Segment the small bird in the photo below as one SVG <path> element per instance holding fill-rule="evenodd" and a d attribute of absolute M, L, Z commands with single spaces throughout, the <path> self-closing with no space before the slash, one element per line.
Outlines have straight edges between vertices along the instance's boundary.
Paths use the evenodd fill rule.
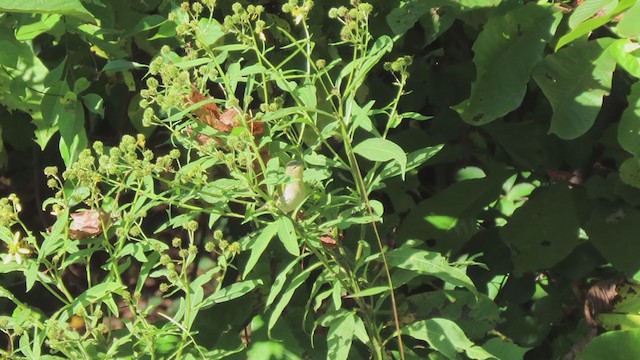
<path fill-rule="evenodd" d="M 286 167 L 285 174 L 293 179 L 293 181 L 282 185 L 278 191 L 276 202 L 277 207 L 286 213 L 288 213 L 299 207 L 305 200 L 309 192 L 306 184 L 304 183 L 303 178 L 304 167 L 299 161 L 291 161 Z"/>

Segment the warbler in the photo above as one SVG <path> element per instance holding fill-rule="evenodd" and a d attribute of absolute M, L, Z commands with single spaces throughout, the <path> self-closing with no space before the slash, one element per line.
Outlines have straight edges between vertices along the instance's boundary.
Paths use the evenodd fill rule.
<path fill-rule="evenodd" d="M 299 161 L 293 161 L 288 163 L 285 172 L 285 174 L 294 180 L 281 186 L 278 191 L 276 201 L 276 206 L 287 214 L 299 207 L 305 200 L 309 192 L 308 186 L 304 183 L 303 178 L 304 167 Z"/>

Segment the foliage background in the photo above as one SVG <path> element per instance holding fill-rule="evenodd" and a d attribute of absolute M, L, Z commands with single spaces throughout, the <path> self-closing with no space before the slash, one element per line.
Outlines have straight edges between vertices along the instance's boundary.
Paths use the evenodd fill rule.
<path fill-rule="evenodd" d="M 561 358 L 582 350 L 580 344 L 591 342 L 581 358 L 598 358 L 598 353 L 640 354 L 636 317 L 640 311 L 633 295 L 621 296 L 603 312 L 619 316 L 598 321 L 599 337 L 584 317 L 584 300 L 593 283 L 613 279 L 633 289 L 639 269 L 637 231 L 640 215 L 640 141 L 638 28 L 640 6 L 634 1 L 585 1 L 581 4 L 486 0 L 468 1 L 419 0 L 411 1 L 374 1 L 368 26 L 374 39 L 393 36 L 393 48 L 371 72 L 355 96 L 358 105 L 392 103 L 397 94 L 393 76 L 382 64 L 409 54 L 412 58 L 404 95 L 399 101 L 396 114 L 406 114 L 386 136 L 408 154 L 443 144 L 442 150 L 402 176 L 391 177 L 369 194 L 385 208 L 379 231 L 387 249 L 400 248 L 390 257 L 391 265 L 406 262 L 413 254 L 401 246 L 416 239 L 415 250 L 442 255 L 465 270 L 480 294 L 458 288 L 445 276 L 412 279 L 397 288 L 400 314 L 410 349 L 435 358 L 475 357 L 471 348 L 445 319 L 455 322 L 467 338 L 498 358 Z M 20 218 L 34 234 L 44 233 L 57 219 L 43 211 L 42 203 L 52 195 L 41 169 L 54 164 L 65 170 L 78 161 L 80 152 L 95 141 L 116 147 L 125 134 L 145 133 L 147 146 L 159 155 L 170 153 L 172 133 L 160 127 L 143 127 L 144 111 L 139 104 L 146 87 L 147 66 L 165 46 L 180 50 L 175 21 L 167 18 L 180 5 L 167 1 L 114 1 L 52 1 L 47 3 L 2 1 L 0 71 L 2 193 L 18 193 L 23 211 Z M 237 356 L 324 354 L 331 324 L 323 323 L 314 335 L 297 333 L 308 296 L 297 291 L 272 340 L 262 325 L 267 317 L 246 304 L 263 303 L 275 279 L 264 279 L 263 289 L 215 308 L 215 322 L 207 321 L 207 314 L 198 316 L 200 334 L 216 334 L 204 347 L 225 349 L 226 325 L 238 331 L 251 322 L 253 342 Z M 331 8 L 349 4 L 337 1 L 316 2 L 305 20 L 318 59 L 349 58 L 349 49 L 334 47 L 342 29 L 326 17 Z M 57 308 L 41 286 L 25 292 L 24 276 L 4 268 L 3 289 L 47 315 Z M 276 1 L 239 2 L 243 5 L 264 5 L 266 24 L 286 28 L 297 38 L 305 37 L 303 29 Z M 252 230 L 234 221 L 224 224 L 225 235 L 238 240 Z M 149 209 L 149 233 L 167 221 L 162 208 Z M 162 300 L 153 281 L 144 288 L 145 295 L 169 309 L 178 301 Z M 220 23 L 234 11 L 230 2 L 220 2 L 213 15 Z M 366 346 L 338 346 L 352 356 L 367 357 Z M 274 249 L 258 265 L 264 272 L 281 255 Z M 423 334 L 437 333 L 433 326 L 446 329 L 447 346 Z M 386 134 L 383 114 L 370 112 L 375 127 Z M 356 244 L 360 231 L 347 229 L 341 242 Z M 399 357 L 391 329 L 387 326 L 388 352 Z M 14 313 L 14 301 L 0 302 L 3 316 Z M 167 245 L 180 230 L 170 229 L 159 239 Z M 289 42 L 273 31 L 268 39 L 279 46 Z M 390 311 L 389 299 L 381 295 L 381 312 Z M 363 175 L 379 166 L 363 160 Z M 371 135 L 359 132 L 354 135 L 354 145 Z M 60 275 L 73 284 L 73 272 Z M 293 59 L 292 68 L 302 64 L 301 59 Z M 199 219 L 201 231 L 209 219 Z M 424 260 L 433 265 L 442 257 Z M 246 264 L 246 254 L 240 254 L 240 263 Z M 304 290 L 311 291 L 311 279 Z"/>

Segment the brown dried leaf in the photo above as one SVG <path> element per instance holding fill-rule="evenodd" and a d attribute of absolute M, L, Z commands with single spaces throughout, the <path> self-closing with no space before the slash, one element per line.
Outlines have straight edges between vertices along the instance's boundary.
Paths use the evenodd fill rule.
<path fill-rule="evenodd" d="M 97 236 L 102 233 L 103 223 L 105 227 L 110 219 L 109 214 L 101 210 L 99 211 L 93 210 L 83 210 L 71 214 L 72 222 L 69 228 L 69 234 L 72 239 L 83 239 L 89 237 Z"/>
<path fill-rule="evenodd" d="M 264 133 L 264 130 L 263 123 L 259 121 L 257 121 L 253 120 L 255 121 L 250 121 L 248 124 L 250 130 L 253 135 L 259 135 Z"/>
<path fill-rule="evenodd" d="M 218 107 L 215 103 L 208 103 L 192 111 L 192 114 L 201 122 L 214 128 L 219 131 L 228 133 L 232 131 L 233 128 L 242 125 L 234 119 L 240 114 L 234 107 L 221 113 Z M 200 93 L 196 86 L 193 86 L 192 93 L 185 98 L 188 105 L 193 105 L 205 100 L 214 99 L 211 97 L 207 97 Z M 258 135 L 264 132 L 263 124 L 258 121 L 250 121 L 248 114 L 246 117 L 248 121 L 249 129 L 253 135 Z"/>
<path fill-rule="evenodd" d="M 215 103 L 208 103 L 192 111 L 192 114 L 201 122 L 223 132 L 230 132 L 233 126 L 226 124 L 220 119 L 222 115 L 218 107 Z M 202 101 L 212 99 L 212 97 L 206 97 L 200 93 L 196 86 L 194 86 L 191 93 L 187 98 L 187 103 L 190 105 L 196 104 Z"/>
<path fill-rule="evenodd" d="M 609 279 L 597 283 L 590 288 L 586 296 L 584 308 L 584 312 L 587 323 L 592 326 L 598 326 L 596 319 L 600 313 L 607 312 L 611 310 L 613 306 L 612 302 L 618 294 L 616 288 L 620 280 L 618 279 Z"/>
<path fill-rule="evenodd" d="M 320 240 L 323 245 L 324 246 L 328 248 L 335 248 L 337 245 L 337 241 L 332 236 L 327 234 L 324 234 L 320 236 Z"/>
<path fill-rule="evenodd" d="M 226 110 L 220 117 L 220 122 L 231 129 L 231 128 L 239 126 L 239 123 L 235 121 L 235 117 L 239 115 L 238 111 L 234 108 L 233 108 Z"/>

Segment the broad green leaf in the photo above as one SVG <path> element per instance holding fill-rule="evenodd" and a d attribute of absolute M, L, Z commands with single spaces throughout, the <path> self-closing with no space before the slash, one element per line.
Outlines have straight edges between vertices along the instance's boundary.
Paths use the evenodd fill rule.
<path fill-rule="evenodd" d="M 280 299 L 274 308 L 268 322 L 268 333 L 270 334 L 272 329 L 276 324 L 278 320 L 289 303 L 295 292 L 306 280 L 312 272 L 323 264 L 319 262 L 308 267 L 294 278 L 284 291 Z"/>
<path fill-rule="evenodd" d="M 250 272 L 257 263 L 260 257 L 270 242 L 272 238 L 277 234 L 279 225 L 278 222 L 273 222 L 268 225 L 260 231 L 254 242 L 249 246 L 251 253 L 244 270 L 243 277 L 245 279 Z"/>
<path fill-rule="evenodd" d="M 501 230 L 500 235 L 504 242 L 510 247 L 516 274 L 549 268 L 559 262 L 568 255 L 579 242 L 580 225 L 570 190 L 567 184 L 560 183 L 546 187 L 540 188 L 533 192 L 529 200 L 510 217 L 507 224 Z"/>
<path fill-rule="evenodd" d="M 406 301 L 411 311 L 416 314 L 418 320 L 434 317 L 443 318 L 453 321 L 465 332 L 469 338 L 482 338 L 492 329 L 501 322 L 500 311 L 498 307 L 490 298 L 483 294 L 479 294 L 476 298 L 472 293 L 464 289 L 456 289 L 454 290 L 437 290 L 424 292 L 412 295 L 406 297 Z M 395 282 L 393 286 L 398 286 Z"/>
<path fill-rule="evenodd" d="M 534 78 L 551 104 L 553 109 L 550 131 L 563 139 L 568 140 L 579 137 L 589 130 L 600 110 L 604 96 L 608 95 L 611 88 L 612 75 L 616 64 L 615 60 L 609 52 L 605 51 L 613 42 L 609 39 L 604 39 L 577 44 L 546 57 L 534 70 L 533 74 Z"/>
<path fill-rule="evenodd" d="M 632 186 L 636 188 L 640 188 L 640 161 L 637 157 L 633 157 L 624 161 L 620 166 L 619 172 L 620 180 L 624 183 L 628 185 Z"/>
<path fill-rule="evenodd" d="M 349 312 L 344 316 L 336 318 L 331 324 L 327 336 L 327 344 L 328 348 L 327 359 L 342 360 L 348 359 L 349 354 L 351 347 L 356 325 L 356 318 L 354 313 Z"/>
<path fill-rule="evenodd" d="M 349 78 L 349 87 L 344 90 L 344 94 L 348 95 L 354 91 L 360 88 L 370 70 L 381 60 L 382 56 L 391 51 L 393 45 L 393 41 L 389 36 L 383 35 L 374 42 L 366 56 L 364 57 L 348 63 L 342 70 L 336 81 L 336 87 L 340 87 L 344 78 Z"/>
<path fill-rule="evenodd" d="M 278 225 L 278 236 L 287 251 L 291 254 L 295 256 L 299 256 L 300 252 L 297 235 L 295 230 L 294 225 L 291 219 L 287 217 L 282 217 L 277 221 Z"/>
<path fill-rule="evenodd" d="M 640 243 L 637 238 L 637 230 L 640 223 L 640 211 L 630 206 L 622 205 L 617 206 L 601 203 L 591 212 L 591 217 L 585 228 L 590 240 L 597 249 L 613 266 L 631 276 L 640 270 L 640 263 L 638 260 L 638 254 L 640 254 Z"/>
<path fill-rule="evenodd" d="M 417 168 L 433 157 L 442 149 L 444 145 L 433 146 L 425 147 L 407 154 L 407 161 L 406 172 Z M 378 183 L 383 180 L 402 174 L 402 170 L 401 165 L 397 162 L 393 162 L 386 165 L 378 175 L 379 179 L 377 179 L 372 183 Z"/>
<path fill-rule="evenodd" d="M 493 7 L 500 4 L 500 0 L 455 0 L 451 1 L 443 0 L 413 0 L 403 2 L 403 7 L 394 7 L 392 11 L 387 15 L 386 20 L 394 34 L 399 35 L 406 33 L 410 29 L 425 15 L 430 14 L 433 9 L 439 9 L 441 12 L 443 7 L 450 7 L 452 10 L 446 9 L 445 10 L 460 12 L 478 8 Z"/>
<path fill-rule="evenodd" d="M 38 21 L 34 22 L 30 24 L 23 25 L 18 28 L 15 34 L 17 40 L 22 41 L 31 40 L 39 35 L 52 29 L 60 20 L 61 16 L 57 14 L 43 14 L 41 15 L 34 15 L 42 18 Z"/>
<path fill-rule="evenodd" d="M 455 359 L 459 358 L 459 353 L 466 352 L 467 356 L 473 359 L 490 359 L 494 357 L 482 349 L 474 345 L 467 337 L 457 324 L 449 320 L 440 318 L 435 318 L 426 320 L 416 321 L 402 328 L 402 334 L 410 336 L 416 339 L 425 341 L 435 350 L 439 352 L 449 359 Z"/>
<path fill-rule="evenodd" d="M 396 144 L 388 140 L 381 138 L 369 138 L 360 143 L 353 148 L 353 152 L 369 160 L 379 162 L 385 162 L 391 160 L 395 160 L 400 166 L 401 173 L 403 178 L 406 171 L 407 157 L 403 149 Z"/>
<path fill-rule="evenodd" d="M 617 0 L 584 0 L 580 5 L 576 7 L 569 18 L 568 24 L 570 28 L 574 28 L 583 22 L 593 17 L 597 13 L 611 4 L 617 5 Z"/>
<path fill-rule="evenodd" d="M 76 297 L 74 301 L 68 306 L 68 311 L 72 314 L 77 314 L 80 308 L 85 308 L 104 300 L 114 294 L 120 294 L 125 288 L 123 285 L 112 282 L 104 282 L 90 288 L 80 295 Z"/>
<path fill-rule="evenodd" d="M 6 66 L 14 69 L 17 67 L 20 56 L 19 51 L 20 48 L 24 49 L 24 44 L 21 44 L 12 33 L 7 31 L 2 31 L 4 32 L 0 32 L 0 46 L 2 46 L 3 50 L 0 54 L 0 65 Z M 7 81 L 11 81 L 10 77 Z M 8 87 L 8 85 L 4 85 Z"/>
<path fill-rule="evenodd" d="M 199 40 L 203 42 L 206 46 L 212 46 L 219 42 L 219 40 L 223 38 L 225 34 L 223 27 L 217 20 L 209 18 L 202 18 L 198 23 L 198 29 L 200 32 Z M 175 23 L 173 24 L 168 24 L 172 26 L 167 29 L 162 29 L 158 31 L 158 34 L 162 34 L 163 32 L 175 35 Z"/>
<path fill-rule="evenodd" d="M 80 0 L 23 0 L 19 1 L 13 0 L 0 0 L 0 11 L 7 12 L 35 13 L 56 14 L 72 16 L 88 22 L 95 22 L 94 16 L 84 8 Z"/>
<path fill-rule="evenodd" d="M 523 360 L 525 354 L 530 348 L 522 347 L 510 341 L 502 339 L 498 337 L 494 337 L 485 342 L 482 346 L 486 351 L 494 356 L 498 359 Z"/>
<path fill-rule="evenodd" d="M 42 262 L 46 257 L 54 253 L 65 244 L 65 231 L 69 223 L 69 210 L 65 208 L 63 212 L 58 217 L 56 221 L 44 238 L 38 253 L 38 262 Z"/>
<path fill-rule="evenodd" d="M 387 23 L 395 35 L 399 35 L 404 34 L 415 25 L 421 17 L 429 13 L 434 8 L 441 6 L 444 2 L 439 0 L 424 0 L 420 1 L 413 1 L 405 2 L 403 6 L 394 8 L 386 17 Z"/>
<path fill-rule="evenodd" d="M 366 297 L 375 295 L 389 291 L 389 287 L 387 286 L 375 286 L 377 287 L 373 287 L 367 288 L 356 293 L 348 296 L 350 298 Z"/>
<path fill-rule="evenodd" d="M 634 280 L 629 279 L 625 279 L 625 281 L 617 284 L 616 289 L 617 295 L 613 305 L 612 311 L 619 313 L 629 313 L 640 314 L 640 295 L 640 283 Z"/>
<path fill-rule="evenodd" d="M 371 109 L 376 102 L 372 100 L 368 102 L 362 107 L 359 106 L 355 100 L 349 102 L 349 105 L 352 106 L 353 119 L 352 124 L 353 124 L 352 131 L 354 131 L 360 128 L 377 136 L 380 136 L 376 128 L 374 127 L 369 115 L 371 113 Z"/>
<path fill-rule="evenodd" d="M 419 274 L 434 276 L 452 285 L 466 288 L 476 296 L 478 293 L 471 279 L 466 275 L 464 271 L 451 265 L 444 256 L 436 252 L 432 252 L 406 247 L 402 247 L 387 254 L 387 261 L 390 267 L 396 267 L 413 271 Z"/>
<path fill-rule="evenodd" d="M 620 313 L 602 313 L 597 315 L 597 324 L 601 327 L 605 329 L 610 331 L 617 330 L 623 330 L 640 329 L 640 314 Z"/>
<path fill-rule="evenodd" d="M 565 35 L 558 40 L 555 49 L 557 51 L 564 46 L 590 33 L 594 30 L 608 23 L 615 17 L 631 7 L 635 4 L 637 0 L 620 0 L 612 11 L 606 12 L 601 16 L 592 18 L 581 23 Z"/>
<path fill-rule="evenodd" d="M 529 3 L 524 6 L 519 7 L 503 16 L 492 17 L 483 29 L 473 46 L 475 67 L 477 74 L 476 79 L 472 85 L 470 98 L 454 107 L 466 122 L 476 125 L 486 124 L 516 109 L 523 100 L 531 74 L 531 71 L 541 58 L 545 45 L 553 36 L 561 18 L 560 13 L 547 6 L 541 6 L 536 3 Z"/>
<path fill-rule="evenodd" d="M 640 35 L 640 3 L 636 1 L 636 4 L 625 12 L 624 15 L 618 24 L 615 29 L 618 34 L 625 37 L 637 39 Z"/>
<path fill-rule="evenodd" d="M 429 198 L 418 203 L 409 213 L 398 229 L 398 239 L 425 239 L 432 243 L 429 250 L 446 251 L 456 251 L 478 231 L 477 216 L 485 207 L 499 198 L 502 191 L 502 184 L 512 174 L 508 170 L 491 173 L 487 178 L 460 181 L 438 192 Z"/>
<path fill-rule="evenodd" d="M 99 115 L 104 118 L 104 109 L 103 98 L 99 95 L 94 93 L 90 93 L 82 96 L 83 102 L 87 109 L 91 112 Z"/>
<path fill-rule="evenodd" d="M 640 78 L 640 57 L 637 51 L 640 49 L 640 44 L 631 41 L 627 39 L 618 39 L 607 49 L 615 59 L 620 67 L 636 78 Z M 632 103 L 628 104 L 632 106 Z M 631 94 L 633 94 L 632 90 Z"/>
<path fill-rule="evenodd" d="M 131 30 L 127 32 L 127 36 L 133 35 L 145 31 L 153 29 L 159 27 L 167 21 L 165 17 L 157 14 L 149 15 L 145 16 L 141 19 L 139 21 Z"/>
<path fill-rule="evenodd" d="M 68 168 L 72 163 L 76 161 L 80 151 L 86 148 L 88 141 L 84 126 L 84 110 L 82 106 L 78 101 L 74 101 L 70 106 L 56 106 L 53 113 L 54 119 L 58 126 L 61 137 L 59 144 L 60 154 L 64 161 Z"/>
<path fill-rule="evenodd" d="M 317 102 L 316 87 L 312 84 L 305 84 L 295 88 L 293 91 L 293 95 L 300 99 L 305 107 L 314 108 L 317 106 Z"/>
<path fill-rule="evenodd" d="M 243 281 L 232 284 L 215 292 L 215 293 L 208 297 L 203 300 L 199 305 L 199 307 L 204 308 L 217 304 L 233 300 L 241 297 L 253 290 L 258 286 L 263 284 L 261 280 L 249 280 L 247 281 Z"/>
<path fill-rule="evenodd" d="M 280 293 L 287 279 L 288 274 L 292 270 L 294 266 L 300 263 L 301 258 L 296 258 L 295 260 L 290 262 L 278 275 L 271 286 L 270 292 L 265 303 L 265 308 L 267 308 L 274 302 L 276 298 Z"/>
<path fill-rule="evenodd" d="M 138 293 L 142 291 L 144 285 L 146 280 L 153 269 L 159 262 L 160 256 L 159 252 L 152 252 L 147 256 L 148 260 L 141 264 L 140 270 L 136 284 L 135 291 Z"/>
<path fill-rule="evenodd" d="M 607 332 L 598 336 L 594 339 L 590 341 L 583 351 L 578 355 L 577 360 L 591 360 L 614 359 L 633 359 L 640 358 L 640 329 L 620 331 L 613 331 Z"/>

